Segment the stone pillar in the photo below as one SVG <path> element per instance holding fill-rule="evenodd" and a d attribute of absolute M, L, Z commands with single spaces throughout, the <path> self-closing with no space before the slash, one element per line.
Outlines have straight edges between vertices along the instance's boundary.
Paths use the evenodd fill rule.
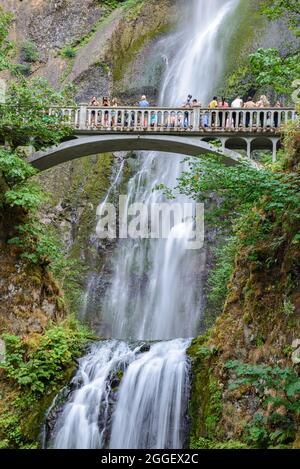
<path fill-rule="evenodd" d="M 85 130 L 86 128 L 87 110 L 87 104 L 83 104 L 85 103 L 81 104 L 80 103 L 79 121 L 79 129 L 81 130 Z"/>

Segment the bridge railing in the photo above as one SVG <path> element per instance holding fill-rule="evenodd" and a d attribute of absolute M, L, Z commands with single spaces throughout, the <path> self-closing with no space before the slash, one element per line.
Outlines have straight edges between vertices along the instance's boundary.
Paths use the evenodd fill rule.
<path fill-rule="evenodd" d="M 235 132 L 246 131 L 251 132 L 255 131 L 276 132 L 289 121 L 295 121 L 298 117 L 296 110 L 291 108 L 237 109 L 232 108 L 211 110 L 198 107 L 190 108 L 175 108 L 153 107 L 144 108 L 134 107 L 95 107 L 83 105 L 77 107 L 51 108 L 49 114 L 58 113 L 65 118 L 66 122 L 76 129 L 84 131 L 147 131 L 151 132 L 168 131 L 176 131 L 197 132 L 214 131 Z"/>

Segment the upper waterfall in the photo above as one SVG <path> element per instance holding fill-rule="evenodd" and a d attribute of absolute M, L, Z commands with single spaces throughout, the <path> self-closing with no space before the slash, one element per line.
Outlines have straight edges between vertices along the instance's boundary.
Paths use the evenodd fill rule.
<path fill-rule="evenodd" d="M 240 0 L 188 0 L 190 12 L 180 30 L 172 37 L 167 39 L 169 48 L 176 51 L 175 55 L 167 60 L 168 65 L 160 96 L 160 102 L 166 105 L 180 105 L 185 101 L 188 94 L 195 96 L 204 104 L 208 100 L 209 96 L 215 93 L 215 89 L 222 75 L 224 68 L 226 53 L 226 49 L 229 45 L 233 28 L 228 27 L 228 23 L 232 20 Z"/>
<path fill-rule="evenodd" d="M 205 264 L 205 250 L 191 252 L 186 249 L 186 241 L 190 230 L 189 223 L 181 224 L 180 229 L 175 227 L 167 240 L 161 239 L 120 240 L 112 261 L 113 278 L 101 306 L 101 313 L 108 328 L 110 337 L 124 339 L 147 339 L 160 340 L 196 336 L 203 309 L 202 277 Z M 239 0 L 192 0 L 190 7 L 189 21 L 183 23 L 180 30 L 165 39 L 162 45 L 168 65 L 162 85 L 161 101 L 175 104 L 186 99 L 188 93 L 194 93 L 196 98 L 207 99 L 221 75 L 224 61 L 222 54 L 226 41 L 220 38 L 225 23 L 238 5 Z M 154 203 L 164 202 L 162 194 L 154 188 L 162 183 L 169 187 L 176 187 L 177 179 L 184 168 L 181 156 L 162 156 L 157 153 L 151 153 L 146 156 L 140 154 L 138 162 L 138 170 L 128 183 L 127 206 L 140 201 L 149 207 Z M 191 202 L 185 196 L 178 196 L 174 203 Z"/>

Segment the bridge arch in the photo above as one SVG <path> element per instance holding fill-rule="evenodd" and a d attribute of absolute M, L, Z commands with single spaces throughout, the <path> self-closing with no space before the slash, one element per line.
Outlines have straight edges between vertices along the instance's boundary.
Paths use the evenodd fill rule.
<path fill-rule="evenodd" d="M 199 156 L 199 154 L 212 153 L 222 156 L 224 163 L 228 165 L 233 165 L 242 160 L 242 156 L 235 152 L 227 149 L 219 149 L 203 141 L 199 137 L 171 135 L 147 135 L 123 133 L 124 134 L 111 134 L 86 135 L 78 135 L 77 138 L 64 142 L 57 146 L 49 148 L 48 150 L 34 153 L 28 158 L 28 162 L 41 171 L 51 168 L 62 163 L 93 154 L 122 151 L 155 151 L 193 156 Z"/>

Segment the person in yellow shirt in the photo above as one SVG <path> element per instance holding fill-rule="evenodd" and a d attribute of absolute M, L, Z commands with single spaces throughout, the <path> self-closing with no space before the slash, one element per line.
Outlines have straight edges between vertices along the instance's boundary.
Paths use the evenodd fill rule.
<path fill-rule="evenodd" d="M 209 104 L 208 108 L 211 109 L 216 109 L 218 106 L 218 98 L 215 96 L 214 96 L 212 101 Z"/>
<path fill-rule="evenodd" d="M 211 109 L 216 109 L 218 106 L 218 98 L 215 96 L 214 96 L 212 101 L 209 103 L 208 108 Z M 216 113 L 213 113 L 212 116 L 212 121 L 211 119 L 212 126 L 215 126 L 216 120 Z"/>

